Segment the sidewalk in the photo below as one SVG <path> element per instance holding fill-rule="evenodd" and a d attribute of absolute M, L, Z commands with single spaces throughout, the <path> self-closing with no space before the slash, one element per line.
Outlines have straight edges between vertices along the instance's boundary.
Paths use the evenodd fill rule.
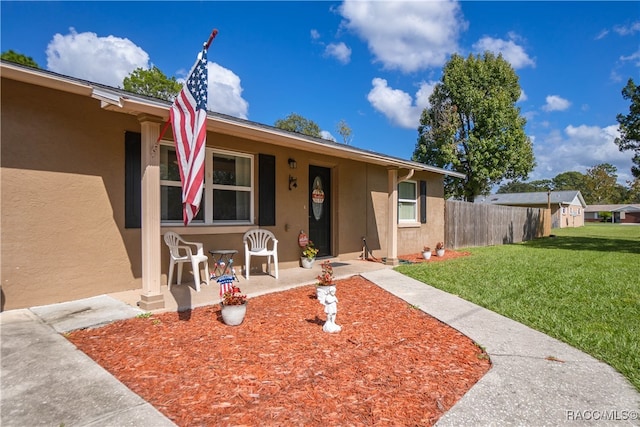
<path fill-rule="evenodd" d="M 351 263 L 340 263 L 336 277 L 360 273 L 367 279 L 462 332 L 485 348 L 493 364 L 491 370 L 448 412 L 438 422 L 438 426 L 501 426 L 611 425 L 640 426 L 640 394 L 623 377 L 610 367 L 571 347 L 514 321 L 404 276 L 386 267 L 356 261 Z M 1 426 L 173 426 L 172 422 L 77 349 L 60 334 L 73 329 L 87 327 L 135 316 L 141 312 L 122 295 L 117 298 L 105 295 L 73 302 L 0 313 L 1 341 L 2 346 L 0 420 Z M 290 274 L 280 271 L 281 279 L 263 278 L 241 283 L 241 288 L 251 296 L 284 289 L 309 282 L 310 272 L 292 268 Z M 172 287 L 172 292 L 187 292 L 187 287 Z M 205 299 L 206 286 L 197 298 Z"/>
<path fill-rule="evenodd" d="M 600 426 L 615 425 L 640 426 L 640 395 L 623 376 L 608 365 L 570 346 L 519 323 L 457 297 L 434 288 L 390 270 L 364 273 L 364 277 L 461 332 L 486 349 L 492 362 L 492 369 L 449 411 L 438 421 L 437 426 L 519 426 L 596 425 Z"/>

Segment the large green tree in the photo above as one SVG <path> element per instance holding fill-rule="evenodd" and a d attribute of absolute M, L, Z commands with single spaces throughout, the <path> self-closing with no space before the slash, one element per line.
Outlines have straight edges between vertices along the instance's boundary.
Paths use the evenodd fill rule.
<path fill-rule="evenodd" d="M 2 59 L 11 62 L 35 68 L 40 68 L 38 64 L 34 61 L 32 57 L 29 57 L 23 54 L 18 53 L 12 50 L 9 50 L 2 53 L 0 57 Z"/>
<path fill-rule="evenodd" d="M 182 88 L 181 84 L 177 82 L 175 77 L 168 78 L 158 67 L 154 66 L 150 69 L 136 68 L 130 75 L 124 78 L 123 83 L 123 88 L 127 91 L 168 101 L 173 101 Z"/>
<path fill-rule="evenodd" d="M 577 190 L 581 191 L 585 186 L 585 175 L 579 172 L 575 171 L 567 171 L 569 172 L 564 172 L 557 175 L 552 179 L 553 185 L 553 190 L 557 191 L 572 190 Z"/>
<path fill-rule="evenodd" d="M 619 129 L 621 136 L 615 140 L 621 151 L 632 150 L 634 151 L 633 163 L 636 165 L 631 168 L 632 175 L 637 178 L 640 177 L 640 86 L 635 85 L 633 79 L 630 78 L 622 91 L 623 99 L 630 100 L 629 115 L 618 114 L 616 118 L 619 124 Z"/>
<path fill-rule="evenodd" d="M 413 156 L 413 160 L 466 174 L 465 180 L 446 178 L 445 183 L 446 195 L 472 202 L 477 195 L 489 194 L 492 186 L 504 180 L 525 179 L 535 166 L 532 144 L 524 130 L 526 121 L 520 114 L 520 110 L 515 104 L 521 93 L 518 77 L 510 64 L 499 55 L 486 52 L 482 55 L 464 57 L 454 54 L 445 65 L 442 76 L 429 99 L 431 105 L 422 112 L 419 129 L 419 136 Z"/>
<path fill-rule="evenodd" d="M 496 194 L 518 193 L 522 193 L 535 192 L 539 191 L 538 187 L 530 183 L 522 182 L 518 180 L 514 180 L 500 186 L 497 191 Z"/>
<path fill-rule="evenodd" d="M 640 177 L 635 179 L 632 181 L 627 181 L 628 187 L 628 193 L 627 202 L 636 204 L 640 203 Z"/>
<path fill-rule="evenodd" d="M 553 184 L 552 180 L 546 179 L 541 180 L 537 180 L 529 182 L 521 182 L 518 180 L 514 180 L 510 182 L 499 187 L 496 193 L 516 193 L 537 192 L 546 191 L 553 188 Z"/>
<path fill-rule="evenodd" d="M 295 113 L 292 113 L 284 119 L 279 119 L 274 123 L 275 127 L 285 130 L 299 133 L 314 137 L 321 138 L 321 131 L 319 126 L 313 121 L 305 118 Z"/>
<path fill-rule="evenodd" d="M 587 204 L 610 204 L 621 203 L 626 197 L 626 189 L 617 182 L 617 168 L 609 163 L 603 163 L 587 169 L 585 180 L 585 186 L 582 192 L 584 199 Z"/>

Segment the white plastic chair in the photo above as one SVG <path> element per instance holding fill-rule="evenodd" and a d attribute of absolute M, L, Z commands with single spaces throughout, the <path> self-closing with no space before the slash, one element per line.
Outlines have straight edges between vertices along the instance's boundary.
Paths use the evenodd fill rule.
<path fill-rule="evenodd" d="M 169 248 L 170 254 L 170 264 L 167 282 L 170 291 L 174 267 L 178 263 L 177 284 L 181 284 L 182 271 L 184 263 L 191 262 L 196 290 L 200 293 L 200 285 L 201 281 L 200 276 L 199 264 L 204 262 L 205 270 L 205 277 L 203 281 L 207 284 L 209 283 L 208 278 L 209 273 L 208 262 L 208 258 L 204 253 L 202 243 L 185 241 L 181 236 L 173 232 L 167 232 L 164 236 L 165 242 Z"/>
<path fill-rule="evenodd" d="M 254 229 L 246 232 L 243 237 L 244 250 L 245 254 L 245 271 L 246 279 L 249 280 L 250 276 L 251 256 L 263 256 L 267 257 L 267 273 L 271 275 L 271 260 L 272 256 L 275 268 L 275 278 L 278 279 L 278 260 L 277 247 L 278 241 L 272 232 L 262 229 Z M 269 244 L 272 243 L 272 248 L 269 250 Z"/>

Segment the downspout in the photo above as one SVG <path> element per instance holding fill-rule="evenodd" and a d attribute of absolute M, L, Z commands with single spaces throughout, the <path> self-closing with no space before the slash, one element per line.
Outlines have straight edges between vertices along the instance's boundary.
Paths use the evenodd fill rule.
<path fill-rule="evenodd" d="M 402 177 L 403 178 L 398 178 L 398 183 L 405 181 L 406 181 L 411 178 L 414 174 L 415 173 L 415 169 L 411 169 L 406 176 Z"/>

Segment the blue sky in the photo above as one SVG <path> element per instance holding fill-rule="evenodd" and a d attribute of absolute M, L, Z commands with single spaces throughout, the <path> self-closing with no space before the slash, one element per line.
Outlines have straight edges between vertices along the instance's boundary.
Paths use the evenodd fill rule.
<path fill-rule="evenodd" d="M 213 28 L 220 30 L 208 53 L 210 82 L 209 109 L 269 125 L 293 112 L 315 121 L 327 135 L 341 141 L 335 126 L 344 119 L 353 131 L 351 145 L 408 160 L 415 149 L 419 116 L 451 53 L 467 56 L 488 50 L 503 54 L 518 74 L 523 93 L 518 104 L 527 120 L 526 132 L 533 141 L 537 165 L 529 179 L 549 179 L 564 171 L 585 171 L 605 161 L 617 167 L 620 184 L 630 179 L 631 152 L 620 153 L 613 141 L 617 135 L 616 113 L 628 114 L 629 104 L 620 94 L 629 77 L 640 83 L 640 2 L 464 1 L 360 1 L 300 1 L 98 2 L 1 2 L 1 51 L 13 50 L 31 57 L 44 69 L 119 87 L 124 77 L 137 67 L 157 66 L 168 76 L 184 77 Z"/>

